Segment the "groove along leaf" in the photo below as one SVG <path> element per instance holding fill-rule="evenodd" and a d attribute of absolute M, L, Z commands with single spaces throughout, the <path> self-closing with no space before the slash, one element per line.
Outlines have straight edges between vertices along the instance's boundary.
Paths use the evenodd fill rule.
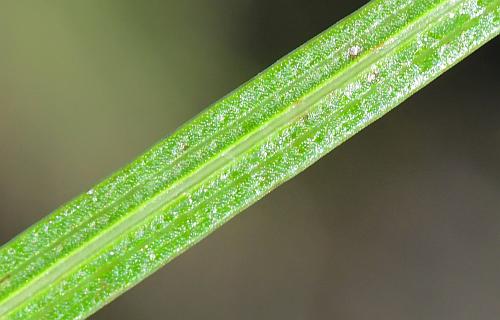
<path fill-rule="evenodd" d="M 91 189 L 63 206 L 0 248 L 0 319 L 70 319 L 87 317 L 178 255 L 276 187 L 305 169 L 325 154 L 393 108 L 500 32 L 500 0 L 374 0 L 277 62 L 265 71 L 217 102 L 131 163 Z"/>

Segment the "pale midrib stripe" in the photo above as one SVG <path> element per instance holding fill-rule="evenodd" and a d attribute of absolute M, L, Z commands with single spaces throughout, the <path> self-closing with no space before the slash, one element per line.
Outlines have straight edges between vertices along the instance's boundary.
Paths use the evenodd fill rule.
<path fill-rule="evenodd" d="M 28 284 L 10 295 L 0 308 L 0 316 L 9 312 L 19 305 L 30 296 L 35 294 L 55 281 L 61 276 L 92 256 L 141 221 L 158 210 L 166 203 L 171 201 L 208 177 L 214 172 L 228 164 L 235 158 L 254 146 L 256 142 L 260 141 L 302 113 L 338 86 L 348 81 L 352 75 L 358 74 L 364 70 L 407 39 L 414 35 L 433 21 L 465 0 L 456 0 L 442 3 L 435 9 L 431 9 L 431 13 L 425 13 L 385 42 L 386 46 L 377 49 L 378 52 L 366 56 L 340 74 L 327 81 L 328 83 L 310 94 L 296 104 L 291 106 L 285 111 L 271 119 L 246 137 L 242 139 L 223 153 L 221 157 L 214 159 L 187 177 L 179 181 L 144 205 L 137 208 L 133 214 L 125 217 L 94 238 L 84 247 L 77 250 L 71 255 L 59 261 L 43 273 L 32 279 Z"/>
<path fill-rule="evenodd" d="M 305 139 L 311 135 L 311 131 L 308 132 L 291 141 L 285 145 L 281 146 L 278 152 L 264 162 L 260 163 L 251 171 L 236 179 L 230 182 L 220 190 L 213 194 L 211 198 L 215 197 L 247 177 L 253 172 L 262 167 L 270 160 L 284 153 L 284 150 L 298 141 Z M 202 206 L 211 200 L 209 199 L 204 199 L 194 207 L 190 209 L 184 214 L 171 221 L 169 225 L 163 229 L 155 232 L 152 234 L 148 234 L 147 238 L 142 240 L 142 243 L 149 243 L 157 235 L 166 232 L 178 223 L 180 219 L 184 220 L 188 218 Z M 358 98 L 345 106 L 334 110 L 330 116 L 337 115 L 353 105 L 351 103 L 359 101 L 365 97 L 368 94 L 373 91 L 373 87 L 363 92 Z M 99 270 L 85 278 L 81 280 L 80 284 L 70 290 L 69 294 L 81 287 L 81 282 L 93 279 L 103 272 L 104 266 L 101 266 Z M 128 252 L 123 255 L 113 257 L 113 262 L 108 262 L 105 267 L 108 268 L 115 265 L 117 260 L 130 257 L 133 252 Z M 292 121 L 296 121 L 311 110 L 307 109 L 294 116 Z M 162 207 L 158 210 L 157 210 L 147 217 L 149 220 L 163 211 L 165 207 Z M 313 128 L 313 134 L 321 125 L 325 125 L 326 120 Z M 172 239 L 171 241 L 175 241 L 179 237 L 180 237 L 191 231 L 187 230 L 186 233 L 181 234 L 177 237 Z M 338 125 L 343 125 L 350 120 L 346 120 Z M 44 309 L 49 307 L 51 305 L 44 307 Z M 38 311 L 37 314 L 38 314 L 43 311 Z M 289 125 L 288 121 L 285 125 Z M 138 247 L 134 244 L 134 248 Z M 37 316 L 35 314 L 32 318 Z"/>
<path fill-rule="evenodd" d="M 239 122 L 246 117 L 253 115 L 257 111 L 258 107 L 275 98 L 290 88 L 296 83 L 304 79 L 310 71 L 319 68 L 327 64 L 334 55 L 342 52 L 351 47 L 356 40 L 347 41 L 347 42 L 323 59 L 302 72 L 299 76 L 298 80 L 291 81 L 285 84 L 285 86 L 276 92 L 272 93 L 261 102 L 251 109 L 246 110 L 235 119 L 219 130 L 212 135 L 207 137 L 178 156 L 170 161 L 167 165 L 172 166 L 192 154 L 202 149 L 205 143 L 214 137 L 219 136 L 233 128 Z M 102 213 L 106 211 L 119 203 L 133 192 L 151 180 L 147 179 L 146 182 L 138 183 L 132 187 L 121 196 L 100 209 L 82 222 L 73 228 L 67 233 L 51 242 L 47 248 L 38 252 L 17 266 L 15 270 L 9 273 L 15 273 L 20 270 L 45 253 L 76 233 Z M 411 1 L 408 1 L 391 14 L 371 25 L 363 32 L 368 34 L 373 31 L 384 22 L 394 16 L 399 12 L 407 8 L 411 5 Z M 167 171 L 160 169 L 159 171 L 149 176 L 159 175 Z"/>
<path fill-rule="evenodd" d="M 172 166 L 192 154 L 200 150 L 203 145 L 214 136 L 219 136 L 232 129 L 234 125 L 246 117 L 253 115 L 257 110 L 259 105 L 263 105 L 268 101 L 277 97 L 291 87 L 295 83 L 302 81 L 310 70 L 318 69 L 328 64 L 332 58 L 337 54 L 342 53 L 356 42 L 354 39 L 345 43 L 339 48 L 330 53 L 328 56 L 301 73 L 298 80 L 292 81 L 287 83 L 284 88 L 279 89 L 277 92 L 273 93 L 253 108 L 246 110 L 242 114 L 213 135 L 208 137 L 188 150 L 172 160 L 168 165 Z M 145 182 L 136 184 L 119 198 L 107 205 L 73 228 L 69 232 L 53 241 L 46 249 L 40 251 L 19 265 L 9 273 L 13 274 L 20 270 L 45 253 L 78 232 L 82 228 L 92 221 L 98 216 L 119 203 L 137 189 L 142 186 L 147 184 L 150 180 L 149 179 Z M 377 29 L 384 22 L 393 17 L 399 12 L 404 10 L 410 6 L 411 2 L 407 3 L 399 7 L 398 10 L 388 15 L 383 19 L 368 27 L 363 33 L 369 33 Z M 167 170 L 160 170 L 155 175 L 162 174 Z M 173 184 L 177 183 L 174 179 Z"/>

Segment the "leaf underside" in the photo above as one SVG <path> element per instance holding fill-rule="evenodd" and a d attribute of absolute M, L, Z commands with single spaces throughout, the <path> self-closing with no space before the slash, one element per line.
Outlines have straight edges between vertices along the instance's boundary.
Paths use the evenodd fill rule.
<path fill-rule="evenodd" d="M 69 202 L 0 248 L 0 319 L 70 319 L 87 317 L 203 238 L 218 227 L 285 181 L 293 177 L 350 137 L 386 113 L 500 32 L 500 0 L 374 0 L 280 60 L 263 72 L 213 105 L 131 163 L 87 192 Z"/>

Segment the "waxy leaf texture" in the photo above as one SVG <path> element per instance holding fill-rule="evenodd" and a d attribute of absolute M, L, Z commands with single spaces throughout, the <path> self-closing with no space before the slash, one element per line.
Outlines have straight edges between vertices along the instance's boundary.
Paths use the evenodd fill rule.
<path fill-rule="evenodd" d="M 0 319 L 71 319 L 87 317 L 206 236 L 279 185 L 296 175 L 353 135 L 386 113 L 500 32 L 500 0 L 374 0 L 283 58 L 248 82 L 217 102 L 131 163 L 90 190 L 64 205 L 0 248 Z"/>

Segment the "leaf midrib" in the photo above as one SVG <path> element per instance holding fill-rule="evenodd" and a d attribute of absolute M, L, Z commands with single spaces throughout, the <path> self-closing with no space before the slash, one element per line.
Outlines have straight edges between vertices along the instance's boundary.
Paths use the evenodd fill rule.
<path fill-rule="evenodd" d="M 292 87 L 294 83 L 301 82 L 310 70 L 319 68 L 328 63 L 332 56 L 336 54 L 341 53 L 350 47 L 355 40 L 346 43 L 323 59 L 306 70 L 303 70 L 298 79 L 289 82 L 286 86 L 268 97 L 251 109 L 247 110 L 215 134 L 207 137 L 178 156 L 165 165 L 173 166 L 180 161 L 199 150 L 206 142 L 217 136 L 219 136 L 233 128 L 240 121 L 244 118 L 250 116 L 256 112 L 259 106 L 274 98 Z M 120 203 L 140 187 L 148 183 L 152 174 L 148 178 L 143 180 L 132 187 L 123 195 L 99 210 L 94 214 L 79 224 L 69 232 L 58 238 L 43 250 L 41 250 L 35 255 L 18 266 L 12 273 L 14 273 L 28 264 L 41 255 L 53 248 L 66 239 L 75 234 L 83 227 L 98 216 L 114 206 Z M 374 30 L 384 22 L 396 15 L 397 11 L 382 20 L 379 20 L 363 32 L 369 33 Z M 404 10 L 412 3 L 409 1 L 397 10 Z M 168 169 L 157 171 L 155 174 L 160 174 Z M 178 177 L 178 179 L 182 179 L 184 177 Z M 173 183 L 179 180 L 174 180 Z M 217 157 L 217 153 L 214 157 Z"/>
<path fill-rule="evenodd" d="M 318 101 L 335 88 L 349 81 L 352 76 L 361 72 L 405 40 L 411 37 L 447 11 L 464 1 L 456 1 L 451 3 L 439 3 L 440 8 L 431 10 L 431 14 L 425 12 L 383 43 L 388 44 L 372 48 L 370 50 L 378 53 L 370 55 L 368 51 L 355 62 L 349 64 L 331 78 L 325 81 L 326 85 L 318 85 L 319 89 L 312 89 L 309 94 L 300 101 L 287 107 L 280 113 L 270 119 L 239 140 L 228 149 L 219 153 L 219 157 L 215 156 L 203 166 L 195 170 L 191 174 L 176 181 L 167 189 L 116 222 L 108 228 L 103 230 L 83 246 L 77 249 L 67 256 L 51 266 L 44 272 L 31 280 L 28 284 L 20 288 L 7 297 L 6 303 L 0 307 L 0 316 L 3 311 L 15 308 L 30 294 L 38 291 L 95 254 L 95 253 L 147 217 L 153 214 L 164 205 L 188 190 L 231 162 L 235 158 L 242 154 L 257 142 L 306 112 Z M 316 68 L 329 60 L 325 59 L 312 68 Z M 189 151 L 195 152 L 191 149 L 182 155 L 187 156 Z M 223 130 L 227 130 L 233 123 Z M 268 98 L 274 97 L 278 92 Z M 64 237 L 57 240 L 62 241 Z M 117 202 L 126 197 L 120 198 Z M 294 81 L 288 87 L 292 86 Z"/>
<path fill-rule="evenodd" d="M 212 135 L 206 137 L 197 144 L 185 151 L 165 165 L 173 166 L 185 158 L 201 149 L 206 142 L 232 129 L 239 122 L 244 118 L 252 115 L 258 110 L 259 106 L 264 104 L 268 101 L 278 96 L 292 87 L 294 83 L 299 82 L 305 78 L 308 72 L 321 67 L 328 63 L 332 56 L 336 54 L 341 53 L 353 45 L 353 40 L 346 43 L 323 59 L 310 67 L 309 69 L 303 70 L 298 79 L 288 82 L 285 87 L 275 92 L 251 109 L 247 110 L 231 122 L 227 124 L 224 128 Z M 152 176 L 159 174 L 169 169 L 163 169 L 151 174 L 147 178 L 142 180 L 131 188 L 119 198 L 100 209 L 67 233 L 57 238 L 42 250 L 41 250 L 19 265 L 13 270 L 0 279 L 0 283 L 11 274 L 15 273 L 31 263 L 37 258 L 54 248 L 62 242 L 75 234 L 90 222 L 103 213 L 106 212 L 114 206 L 119 204 L 139 188 L 147 184 Z M 364 32 L 368 33 L 374 30 L 386 21 L 395 16 L 400 11 L 408 7 L 412 3 L 408 1 L 392 14 L 370 26 Z M 181 176 L 171 182 L 174 184 L 185 177 Z M 217 157 L 221 153 L 217 153 L 212 158 Z M 367 6 L 372 4 L 368 2 Z"/>

